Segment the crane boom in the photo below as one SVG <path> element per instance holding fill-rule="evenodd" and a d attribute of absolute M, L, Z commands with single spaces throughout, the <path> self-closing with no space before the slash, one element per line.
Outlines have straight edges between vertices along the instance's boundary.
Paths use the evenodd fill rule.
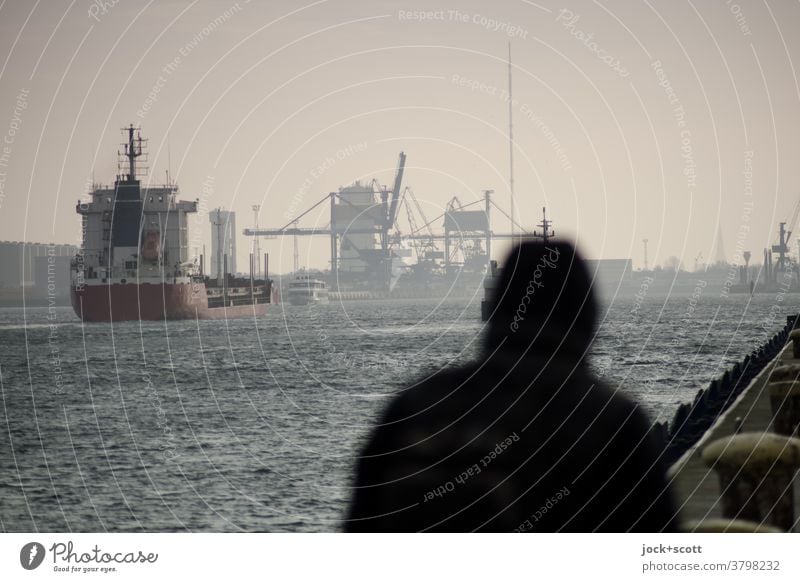
<path fill-rule="evenodd" d="M 785 243 L 788 243 L 790 236 L 791 238 L 792 233 L 795 228 L 797 223 L 798 217 L 800 217 L 800 200 L 798 200 L 796 204 L 791 218 L 788 223 L 789 229 L 786 235 Z"/>

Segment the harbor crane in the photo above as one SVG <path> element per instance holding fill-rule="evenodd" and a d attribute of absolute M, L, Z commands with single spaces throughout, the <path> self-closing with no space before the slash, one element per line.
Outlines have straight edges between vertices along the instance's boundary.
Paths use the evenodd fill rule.
<path fill-rule="evenodd" d="M 779 233 L 778 244 L 771 246 L 771 253 L 778 253 L 778 258 L 775 271 L 781 273 L 786 271 L 789 263 L 789 248 L 788 246 L 789 240 L 797 223 L 798 217 L 800 217 L 800 198 L 796 203 L 791 217 L 789 222 L 779 222 Z M 788 223 L 789 230 L 785 229 Z"/>
<path fill-rule="evenodd" d="M 510 240 L 514 242 L 529 238 L 548 239 L 553 236 L 550 221 L 542 214 L 541 231 L 531 231 L 515 221 L 491 199 L 493 190 L 484 190 L 482 196 L 463 204 L 455 195 L 441 214 L 428 221 L 412 189 L 403 186 L 407 154 L 400 152 L 392 186 L 383 186 L 375 180 L 364 184 L 357 182 L 326 195 L 297 216 L 292 216 L 285 225 L 277 229 L 261 227 L 243 230 L 246 236 L 274 237 L 281 236 L 324 236 L 330 239 L 330 275 L 333 289 L 368 287 L 390 289 L 398 272 L 433 273 L 454 277 L 462 273 L 480 276 L 490 263 L 492 240 Z M 300 226 L 302 219 L 314 211 L 319 212 L 327 201 L 330 207 L 330 222 L 322 227 L 306 228 Z M 511 220 L 515 227 L 512 233 L 496 233 L 491 228 L 492 207 Z M 410 231 L 402 232 L 398 224 L 401 205 L 405 207 Z M 412 246 L 417 256 L 417 265 L 405 265 L 401 260 L 410 255 L 412 249 L 404 245 Z"/>

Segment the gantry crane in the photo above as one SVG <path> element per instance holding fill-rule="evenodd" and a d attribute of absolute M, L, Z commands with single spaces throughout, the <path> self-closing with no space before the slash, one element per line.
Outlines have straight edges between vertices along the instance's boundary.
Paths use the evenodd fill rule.
<path fill-rule="evenodd" d="M 778 258 L 776 265 L 776 273 L 787 271 L 789 250 L 788 243 L 790 238 L 797 223 L 798 217 L 800 217 L 800 198 L 795 205 L 791 218 L 788 223 L 784 222 L 779 223 L 779 233 L 778 244 L 771 246 L 772 253 L 778 253 Z M 787 223 L 789 226 L 789 230 L 786 230 Z"/>

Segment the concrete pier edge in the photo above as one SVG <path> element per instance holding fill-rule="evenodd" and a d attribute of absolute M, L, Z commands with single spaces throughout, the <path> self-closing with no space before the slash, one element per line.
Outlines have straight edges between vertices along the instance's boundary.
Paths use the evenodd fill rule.
<path fill-rule="evenodd" d="M 789 364 L 800 365 L 800 359 L 794 359 L 792 343 L 788 341 L 741 392 L 732 403 L 713 423 L 698 440 L 673 463 L 667 472 L 682 524 L 707 522 L 722 519 L 720 487 L 717 474 L 703 462 L 701 455 L 706 446 L 715 440 L 741 432 L 771 432 L 773 418 L 768 387 L 769 378 L 776 367 Z M 795 475 L 792 486 L 795 503 L 795 520 L 791 532 L 797 531 L 800 521 L 797 501 L 800 500 L 800 479 Z"/>

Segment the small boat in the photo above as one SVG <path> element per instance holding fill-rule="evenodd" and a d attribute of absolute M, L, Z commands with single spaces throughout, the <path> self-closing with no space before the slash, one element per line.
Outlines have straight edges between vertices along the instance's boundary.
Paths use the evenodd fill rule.
<path fill-rule="evenodd" d="M 289 285 L 288 294 L 288 298 L 291 305 L 329 304 L 329 297 L 327 285 L 324 281 L 312 275 L 304 273 L 299 273 Z"/>

